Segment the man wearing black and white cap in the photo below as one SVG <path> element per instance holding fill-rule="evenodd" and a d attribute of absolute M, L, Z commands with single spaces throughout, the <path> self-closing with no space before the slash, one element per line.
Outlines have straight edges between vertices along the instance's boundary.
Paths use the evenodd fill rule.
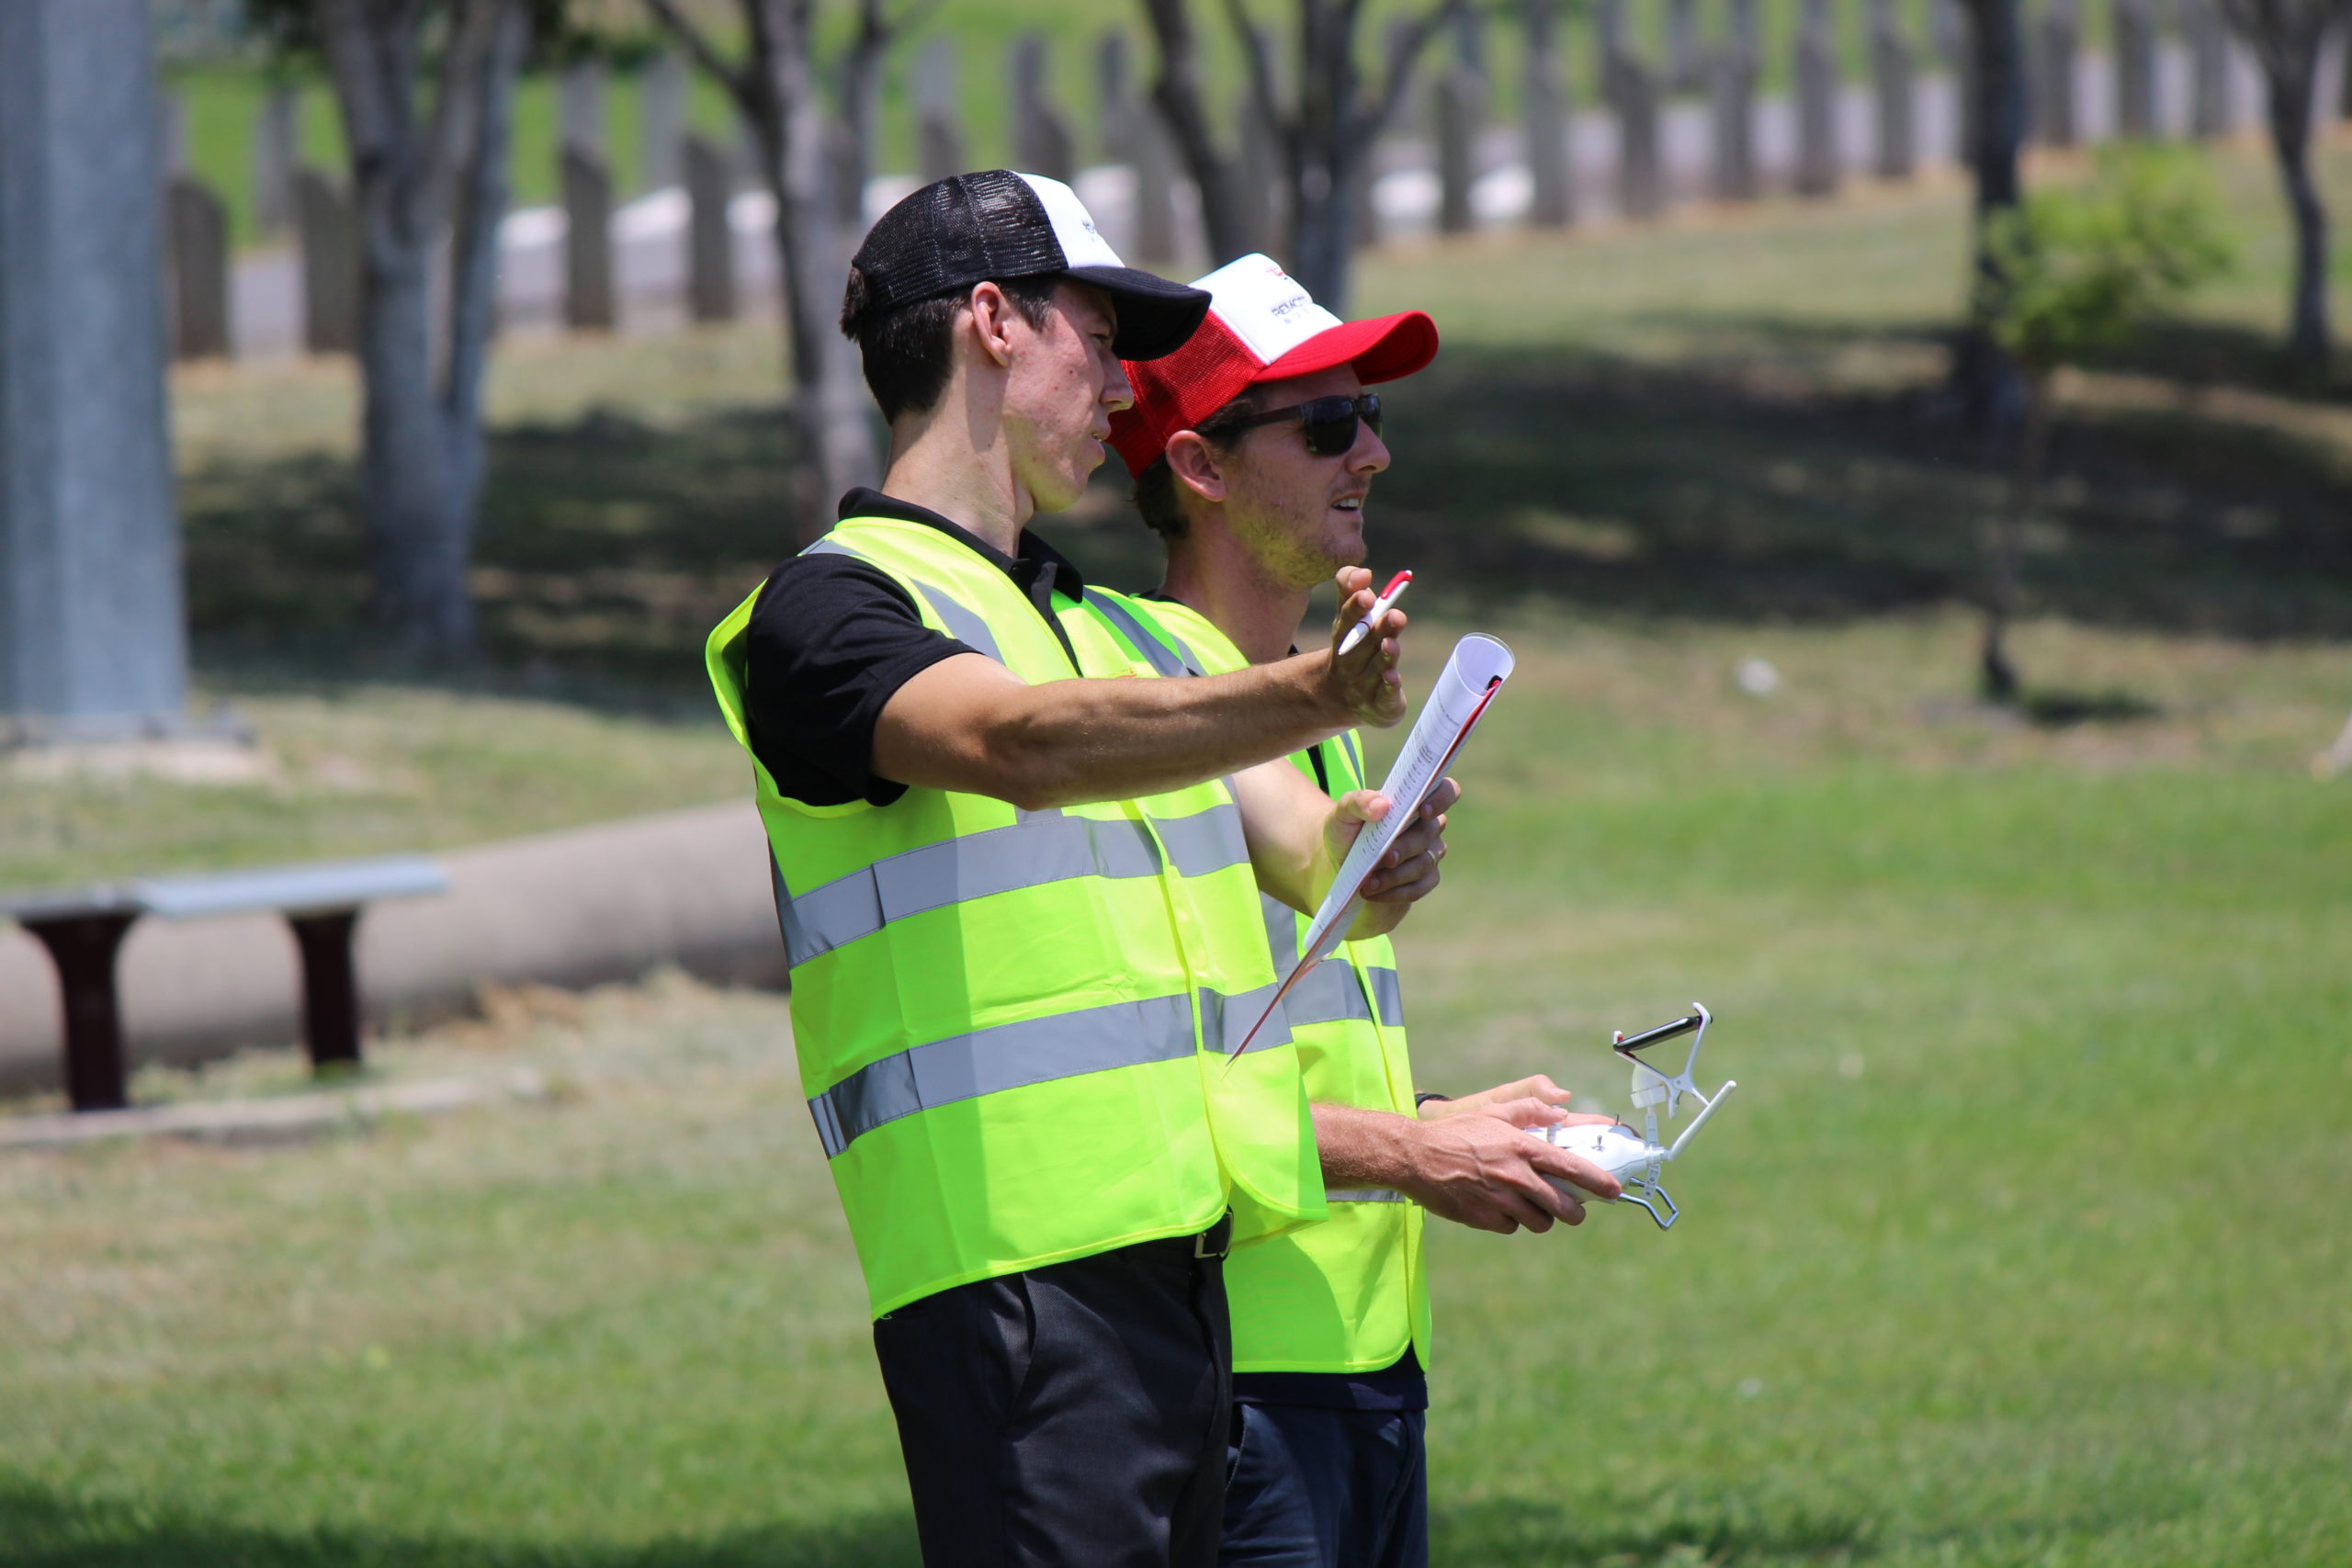
<path fill-rule="evenodd" d="M 1324 1193 L 1295 1054 L 1280 1019 L 1250 1034 L 1273 993 L 1257 889 L 1312 909 L 1357 827 L 1388 809 L 1370 790 L 1329 801 L 1280 759 L 1355 724 L 1393 725 L 1406 705 L 1396 671 L 1399 613 L 1343 660 L 1336 641 L 1372 604 L 1368 572 L 1343 571 L 1332 642 L 1312 653 L 1204 680 L 1122 679 L 1164 673 L 1027 522 L 1078 499 L 1131 391 L 1119 362 L 1170 353 L 1200 324 L 1207 295 L 1122 265 L 1067 186 L 997 170 L 930 185 L 884 215 L 854 261 L 842 317 L 892 434 L 883 490 L 852 491 L 829 536 L 782 567 L 711 634 L 708 668 L 729 722 L 752 757 L 793 975 L 792 1010 L 801 1077 L 868 1284 L 878 1358 L 897 1417 L 928 1563 L 1212 1564 L 1217 1556 L 1231 1359 L 1220 1261 L 1228 1246 L 1323 1219 Z M 1385 931 L 1436 884 L 1446 796 L 1407 831 L 1373 879 L 1358 935 Z"/>

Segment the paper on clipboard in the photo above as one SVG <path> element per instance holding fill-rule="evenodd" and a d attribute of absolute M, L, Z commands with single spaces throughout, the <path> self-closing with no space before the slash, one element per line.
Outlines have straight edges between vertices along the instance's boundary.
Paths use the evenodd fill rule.
<path fill-rule="evenodd" d="M 1360 831 L 1300 944 L 1299 958 L 1289 973 L 1280 977 L 1273 998 L 1230 1055 L 1238 1057 L 1272 1014 L 1294 984 L 1332 951 L 1354 919 L 1363 884 L 1396 839 L 1411 823 L 1514 666 L 1513 655 L 1499 639 L 1476 633 L 1459 640 L 1379 792 L 1391 800 L 1391 809 L 1381 822 L 1366 824 Z"/>

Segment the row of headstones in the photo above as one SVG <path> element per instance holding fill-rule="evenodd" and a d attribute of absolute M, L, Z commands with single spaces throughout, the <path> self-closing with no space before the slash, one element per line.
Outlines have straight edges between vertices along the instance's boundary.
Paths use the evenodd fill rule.
<path fill-rule="evenodd" d="M 357 221 L 348 187 L 299 157 L 299 92 L 287 85 L 271 90 L 257 118 L 254 146 L 255 222 L 266 234 L 293 229 L 300 258 L 303 344 L 311 353 L 347 353 L 356 344 L 359 263 Z M 185 107 L 175 94 L 162 96 L 168 299 L 172 354 L 182 360 L 227 355 L 232 350 L 232 226 L 226 204 L 215 190 L 187 170 Z M 656 189 L 684 181 L 695 197 L 689 298 L 696 320 L 731 319 L 736 297 L 723 207 L 736 177 L 727 156 L 707 140 L 685 134 L 687 74 L 682 60 L 657 56 L 638 79 L 642 183 Z M 565 261 L 567 325 L 608 329 L 616 320 L 609 230 L 614 187 L 604 159 L 605 78 L 601 66 L 568 70 L 559 88 L 561 188 L 570 225 Z"/>
<path fill-rule="evenodd" d="M 1623 0 L 1600 0 L 1594 11 L 1603 100 L 1619 125 L 1618 209 L 1628 218 L 1656 217 L 1668 192 L 1660 152 L 1660 116 L 1668 94 L 1698 88 L 1707 96 L 1713 125 L 1710 190 L 1720 200 L 1748 200 L 1760 195 L 1755 129 L 1760 60 L 1755 0 L 1728 0 L 1725 36 L 1710 45 L 1701 40 L 1695 0 L 1676 0 L 1668 12 L 1666 64 L 1645 62 L 1628 41 Z M 1830 0 L 1803 0 L 1792 61 L 1796 141 L 1792 186 L 1801 196 L 1834 195 L 1849 160 L 1839 142 L 1840 50 Z M 1553 6 L 1531 6 L 1522 97 L 1532 223 L 1556 226 L 1574 220 L 1573 171 L 1566 148 L 1568 108 Z M 1918 165 L 1917 50 L 1889 0 L 1869 0 L 1865 25 L 1874 145 L 1869 167 L 1881 179 L 1908 179 Z M 1460 232 L 1475 225 L 1470 194 L 1487 93 L 1470 34 L 1441 70 L 1435 92 L 1441 231 Z M 2076 100 L 2082 0 L 2049 0 L 2035 17 L 2028 39 L 2030 130 L 2045 145 L 2072 147 L 2081 139 Z M 2157 135 L 2158 28 L 2154 0 L 2111 0 L 2118 130 L 2126 138 Z M 2178 0 L 2179 23 L 2191 63 L 2190 135 L 2207 139 L 2234 130 L 2229 34 L 2213 0 Z M 1956 81 L 1971 73 L 1965 22 L 1954 0 L 1940 0 L 1935 39 Z M 2352 43 L 2348 43 L 2343 116 L 2352 118 Z M 1973 96 L 1962 90 L 1960 148 L 1974 141 L 1965 116 Z"/>
<path fill-rule="evenodd" d="M 1593 12 L 1602 100 L 1617 125 L 1616 208 L 1628 218 L 1656 217 L 1668 204 L 1659 127 L 1665 101 L 1676 90 L 1703 89 L 1713 121 L 1709 188 L 1721 200 L 1750 200 L 1761 193 L 1755 133 L 1760 62 L 1756 0 L 1728 0 L 1723 38 L 1702 39 L 1695 0 L 1672 0 L 1663 66 L 1644 61 L 1630 39 L 1625 0 L 1599 0 Z M 295 150 L 296 100 L 281 89 L 266 102 L 256 140 L 256 202 L 264 227 L 290 220 L 301 243 L 304 343 L 313 352 L 347 352 L 356 332 L 358 237 L 348 195 L 335 180 L 300 164 Z M 695 321 L 730 320 L 738 306 L 728 205 L 749 161 L 686 130 L 686 68 L 665 54 L 639 73 L 640 183 L 653 189 L 683 184 L 689 198 L 687 307 Z M 574 329 L 610 329 L 617 316 L 610 228 L 616 187 L 606 157 L 605 73 L 593 63 L 566 72 L 558 94 L 565 230 L 563 321 Z M 1168 263 L 1180 255 L 1179 159 L 1138 82 L 1125 32 L 1113 30 L 1096 47 L 1101 158 L 1133 171 L 1132 243 L 1139 259 Z M 185 358 L 228 352 L 229 225 L 220 199 L 185 172 L 175 148 L 166 148 L 175 353 Z M 1532 191 L 1528 220 L 1544 227 L 1574 222 L 1578 204 L 1567 134 L 1570 103 L 1559 5 L 1525 7 L 1521 132 Z M 1480 32 L 1462 28 L 1438 61 L 1429 94 L 1442 232 L 1468 231 L 1489 93 Z M 1839 50 L 1829 0 L 1804 0 L 1794 46 L 1795 191 L 1824 197 L 1837 190 L 1847 161 L 1838 141 Z M 1867 0 L 1874 145 L 1870 171 L 1883 179 L 1907 179 L 1917 166 L 1917 51 L 1888 0 Z M 1074 118 L 1054 102 L 1049 40 L 1029 34 L 1009 49 L 1014 159 L 1023 168 L 1069 180 L 1080 162 Z M 2075 92 L 2083 0 L 2044 0 L 2029 27 L 2031 125 L 2038 140 L 2062 147 L 2079 140 Z M 923 49 L 912 72 L 920 176 L 928 181 L 967 166 L 957 103 L 958 54 L 944 37 Z M 2157 0 L 2111 0 L 2118 130 L 2127 136 L 2156 134 Z M 2190 133 L 2208 137 L 2233 128 L 2227 38 L 2213 0 L 2176 0 L 2191 64 Z M 1277 140 L 1245 91 L 1231 106 L 1249 222 L 1261 248 L 1275 243 Z M 1969 69 L 1956 0 L 1937 0 L 1935 40 L 1958 78 Z M 1358 200 L 1367 240 L 1376 238 L 1370 200 Z M 2344 114 L 2352 118 L 2352 69 L 2346 70 Z"/>

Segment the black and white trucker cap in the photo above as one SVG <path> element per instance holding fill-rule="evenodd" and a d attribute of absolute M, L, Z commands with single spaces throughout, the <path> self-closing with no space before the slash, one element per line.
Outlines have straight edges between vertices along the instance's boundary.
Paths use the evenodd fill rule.
<path fill-rule="evenodd" d="M 1123 360 L 1159 359 L 1182 346 L 1204 321 L 1211 300 L 1209 293 L 1126 265 L 1102 238 L 1073 189 L 1059 181 L 1004 169 L 956 175 L 925 186 L 894 205 L 869 231 L 853 262 L 864 278 L 869 310 L 882 310 L 967 289 L 984 280 L 1062 275 L 1093 285 L 1114 297 L 1118 313 L 1114 349 Z"/>

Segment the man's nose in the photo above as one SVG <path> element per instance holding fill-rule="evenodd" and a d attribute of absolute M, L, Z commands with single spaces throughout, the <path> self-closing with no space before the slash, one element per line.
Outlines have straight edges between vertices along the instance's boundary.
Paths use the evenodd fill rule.
<path fill-rule="evenodd" d="M 1102 401 L 1114 412 L 1131 408 L 1135 400 L 1132 386 L 1125 372 L 1124 364 L 1115 355 L 1105 351 L 1108 362 Z"/>
<path fill-rule="evenodd" d="M 1350 472 L 1376 473 L 1390 466 L 1391 456 L 1381 436 L 1366 423 L 1359 424 L 1359 439 L 1350 453 L 1348 465 Z"/>

